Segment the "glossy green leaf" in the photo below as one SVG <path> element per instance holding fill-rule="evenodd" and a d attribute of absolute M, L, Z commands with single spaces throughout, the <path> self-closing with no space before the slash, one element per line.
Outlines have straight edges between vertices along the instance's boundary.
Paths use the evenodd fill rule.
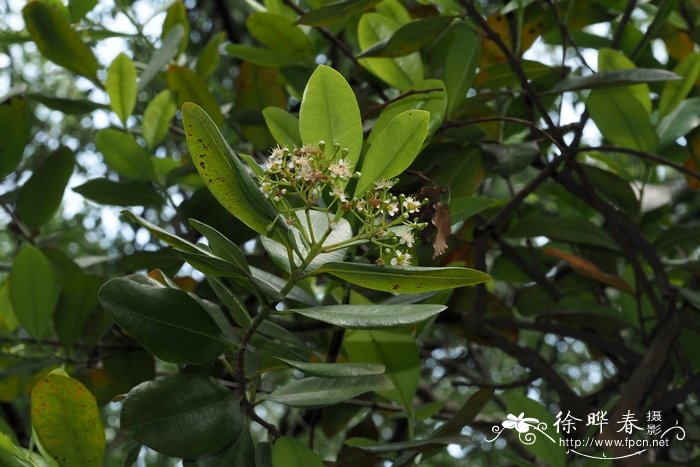
<path fill-rule="evenodd" d="M 448 207 L 452 224 L 469 219 L 478 214 L 493 207 L 499 206 L 502 202 L 498 200 L 474 196 L 470 196 L 466 197 L 460 197 L 451 200 Z"/>
<path fill-rule="evenodd" d="M 672 144 L 679 138 L 686 135 L 691 131 L 700 126 L 700 97 L 685 99 L 671 112 L 662 119 L 659 123 L 656 130 L 659 137 L 659 148 L 662 149 Z"/>
<path fill-rule="evenodd" d="M 104 178 L 99 178 L 90 180 L 83 184 L 71 189 L 86 198 L 99 204 L 119 206 L 134 206 L 157 207 L 161 206 L 164 202 L 162 196 L 153 188 L 147 183 L 139 181 L 117 182 Z"/>
<path fill-rule="evenodd" d="M 63 467 L 79 467 L 102 466 L 106 443 L 104 430 L 95 398 L 80 382 L 70 377 L 63 370 L 56 370 L 41 378 L 34 386 L 31 395 L 31 416 L 32 426 L 43 449 Z"/>
<path fill-rule="evenodd" d="M 118 116 L 125 127 L 126 121 L 132 113 L 136 103 L 137 93 L 137 78 L 135 65 L 127 55 L 120 53 L 113 61 L 107 71 L 107 75 L 105 87 L 110 99 L 110 104 L 112 109 Z"/>
<path fill-rule="evenodd" d="M 356 184 L 355 196 L 361 196 L 367 189 L 371 188 L 374 181 L 382 178 L 389 179 L 395 177 L 409 167 L 420 151 L 427 134 L 430 117 L 428 112 L 421 110 L 410 110 L 402 113 L 393 118 L 382 132 L 373 141 L 363 160 L 361 170 L 362 175 Z"/>
<path fill-rule="evenodd" d="M 313 46 L 310 40 L 299 27 L 294 25 L 293 21 L 279 15 L 268 12 L 255 12 L 246 18 L 246 26 L 249 32 L 253 37 L 273 51 L 283 54 L 293 56 L 309 62 L 314 58 Z"/>
<path fill-rule="evenodd" d="M 39 229 L 52 219 L 59 209 L 66 187 L 74 168 L 75 162 L 75 156 L 69 148 L 61 146 L 44 160 L 20 190 L 16 205 L 17 213 L 24 223 L 33 230 Z"/>
<path fill-rule="evenodd" d="M 343 0 L 327 4 L 319 8 L 309 11 L 304 14 L 297 20 L 297 24 L 303 24 L 311 26 L 327 26 L 339 21 L 344 20 L 355 14 L 366 11 L 378 4 L 382 0 Z"/>
<path fill-rule="evenodd" d="M 238 246 L 216 229 L 195 219 L 189 219 L 190 225 L 207 238 L 210 248 L 214 254 L 236 265 L 241 271 L 250 273 L 250 269 L 243 252 Z"/>
<path fill-rule="evenodd" d="M 417 440 L 387 443 L 383 443 L 366 445 L 363 439 L 354 439 L 352 438 L 346 439 L 345 444 L 369 453 L 390 453 L 395 452 L 404 453 L 412 451 L 417 452 L 428 451 L 444 447 L 451 444 L 467 444 L 471 442 L 471 438 L 462 436 L 452 436 L 448 437 L 434 437 Z"/>
<path fill-rule="evenodd" d="M 503 144 L 482 144 L 482 160 L 484 168 L 490 171 L 505 176 L 509 176 L 514 175 L 526 169 L 540 153 L 540 148 L 536 142 L 523 142 L 525 143 Z"/>
<path fill-rule="evenodd" d="M 303 65 L 303 61 L 297 57 L 286 55 L 282 53 L 264 48 L 251 46 L 244 44 L 228 44 L 224 49 L 228 54 L 239 59 L 247 61 L 259 66 L 270 67 L 274 68 Z"/>
<path fill-rule="evenodd" d="M 9 294 L 11 303 L 18 320 L 31 336 L 37 339 L 44 337 L 49 329 L 58 297 L 56 280 L 53 268 L 49 261 L 38 248 L 27 244 L 20 251 L 14 259 L 9 281 Z"/>
<path fill-rule="evenodd" d="M 97 148 L 102 154 L 107 165 L 119 174 L 125 177 L 136 180 L 154 180 L 156 177 L 152 159 L 148 152 L 139 145 L 133 137 L 126 132 L 114 129 L 104 129 L 97 132 L 95 139 L 95 143 Z"/>
<path fill-rule="evenodd" d="M 19 321 L 18 321 L 11 302 L 9 294 L 9 280 L 3 280 L 0 284 L 0 331 L 13 332 L 19 325 Z"/>
<path fill-rule="evenodd" d="M 196 104 L 204 110 L 217 127 L 222 127 L 224 120 L 219 105 L 215 97 L 201 78 L 188 68 L 175 65 L 171 65 L 168 70 L 167 77 L 168 87 L 176 94 L 178 106 L 182 107 L 185 103 Z"/>
<path fill-rule="evenodd" d="M 151 58 L 146 67 L 141 74 L 138 84 L 138 92 L 144 90 L 157 74 L 161 71 L 164 66 L 174 58 L 178 51 L 179 46 L 185 34 L 185 29 L 183 25 L 178 24 L 173 27 L 163 39 L 161 47 L 153 52 Z"/>
<path fill-rule="evenodd" d="M 662 251 L 681 248 L 694 248 L 697 244 L 697 240 L 700 236 L 700 226 L 696 225 L 691 226 L 675 225 L 660 233 L 654 240 L 653 243 L 654 248 L 658 251 Z"/>
<path fill-rule="evenodd" d="M 700 76 L 700 52 L 693 52 L 686 57 L 674 69 L 674 73 L 681 76 L 681 80 L 667 82 L 661 93 L 659 103 L 659 115 L 663 117 L 673 111 L 679 105 L 692 89 Z"/>
<path fill-rule="evenodd" d="M 177 107 L 174 97 L 170 91 L 165 90 L 160 92 L 157 96 L 150 101 L 144 112 L 142 126 L 142 134 L 150 149 L 155 148 L 165 137 L 168 133 L 171 122 L 176 113 Z"/>
<path fill-rule="evenodd" d="M 375 140 L 387 127 L 394 117 L 406 111 L 416 109 L 426 111 L 430 113 L 428 129 L 428 135 L 432 135 L 441 125 L 445 116 L 447 101 L 445 86 L 442 81 L 434 79 L 426 79 L 406 92 L 427 90 L 426 94 L 421 92 L 408 96 L 404 97 L 388 105 L 381 113 L 375 122 L 367 139 L 367 143 L 372 144 Z"/>
<path fill-rule="evenodd" d="M 608 171 L 595 166 L 584 164 L 580 164 L 581 169 L 583 170 L 590 181 L 594 183 L 602 198 L 608 201 L 628 215 L 632 219 L 638 215 L 640 210 L 640 203 L 634 190 L 629 182 L 613 172 Z"/>
<path fill-rule="evenodd" d="M 41 52 L 46 58 L 61 66 L 95 81 L 97 80 L 98 61 L 92 51 L 82 40 L 77 32 L 73 30 L 58 8 L 47 3 L 38 1 L 30 2 L 23 8 L 22 12 L 27 30 Z"/>
<path fill-rule="evenodd" d="M 331 228 L 332 219 L 325 213 L 311 210 L 307 219 L 303 211 L 297 211 L 298 224 L 307 232 L 312 232 L 315 239 L 326 238 L 323 242 L 323 247 L 334 251 L 318 254 L 308 264 L 304 272 L 308 273 L 330 262 L 342 261 L 346 254 L 345 248 L 333 249 L 334 245 L 350 240 L 353 236 L 351 224 L 342 217 L 335 223 L 335 227 Z M 289 262 L 289 257 L 287 248 L 273 240 L 262 238 L 263 245 L 277 265 L 286 272 L 290 272 L 292 268 Z M 302 242 L 302 235 L 296 226 L 291 226 L 291 231 L 302 257 L 295 252 L 293 256 L 294 266 L 299 267 L 308 258 L 309 250 Z"/>
<path fill-rule="evenodd" d="M 26 97 L 31 100 L 40 103 L 53 110 L 57 110 L 68 115 L 81 115 L 88 114 L 98 109 L 108 109 L 108 106 L 86 99 L 57 97 L 52 95 L 48 95 L 37 93 L 27 93 Z"/>
<path fill-rule="evenodd" d="M 666 70 L 640 70 L 636 69 L 636 65 L 620 51 L 607 48 L 603 48 L 598 51 L 598 73 L 608 74 L 604 72 L 620 72 L 627 73 L 630 78 L 638 79 L 644 75 L 651 75 L 655 78 L 661 78 L 663 74 L 670 75 L 672 79 L 678 79 Z M 649 87 L 646 83 L 642 83 L 628 86 L 627 87 L 637 99 L 644 107 L 648 114 L 651 114 L 652 106 Z M 602 76 L 603 80 L 608 80 L 614 82 L 617 77 L 613 76 Z"/>
<path fill-rule="evenodd" d="M 271 393 L 261 397 L 262 400 L 271 401 L 294 407 L 309 408 L 323 407 L 333 405 L 371 391 L 388 390 L 392 388 L 390 381 L 384 375 L 371 375 L 354 377 L 332 378 L 310 377 L 294 381 L 283 386 Z"/>
<path fill-rule="evenodd" d="M 419 351 L 413 335 L 407 329 L 391 329 L 389 330 L 368 330 L 346 331 L 343 346 L 351 362 L 371 362 L 384 365 L 386 375 L 394 385 L 392 389 L 380 391 L 381 395 L 396 401 L 405 406 L 408 412 L 412 411 L 412 401 L 417 389 L 420 376 L 420 364 Z"/>
<path fill-rule="evenodd" d="M 415 20 L 401 26 L 390 37 L 383 40 L 364 50 L 358 57 L 401 57 L 418 51 L 422 48 L 430 44 L 448 28 L 453 19 L 453 17 L 437 15 Z"/>
<path fill-rule="evenodd" d="M 194 458 L 220 450 L 239 439 L 245 427 L 239 404 L 234 393 L 209 376 L 198 374 L 178 373 L 141 384 L 130 391 L 124 401 L 120 421 L 121 429 L 138 441 L 157 451 L 173 457 Z"/>
<path fill-rule="evenodd" d="M 238 295 L 229 287 L 224 284 L 220 279 L 213 277 L 207 277 L 207 280 L 215 294 L 221 303 L 225 306 L 234 322 L 241 328 L 246 329 L 250 326 L 252 319 L 245 305 Z"/>
<path fill-rule="evenodd" d="M 452 418 L 440 427 L 434 434 L 434 436 L 449 436 L 458 435 L 465 426 L 469 426 L 482 409 L 492 400 L 495 392 L 494 388 L 482 388 L 472 394 Z"/>
<path fill-rule="evenodd" d="M 61 292 L 56 308 L 54 318 L 54 325 L 55 331 L 65 348 L 69 348 L 82 337 L 84 325 L 89 315 L 98 304 L 97 294 L 103 282 L 98 276 L 83 274 L 82 273 L 63 278 Z"/>
<path fill-rule="evenodd" d="M 504 62 L 490 65 L 482 69 L 477 76 L 473 84 L 474 88 L 480 88 L 497 89 L 503 87 L 511 87 L 519 85 L 519 78 L 513 71 L 509 63 Z M 530 60 L 522 60 L 520 63 L 523 70 L 527 77 L 531 80 L 544 77 L 548 75 L 558 75 L 558 71 L 551 67 L 539 62 Z"/>
<path fill-rule="evenodd" d="M 383 374 L 385 370 L 384 366 L 380 364 L 368 363 L 314 363 L 290 360 L 285 358 L 276 357 L 275 360 L 282 362 L 289 367 L 294 368 L 302 372 L 306 376 L 333 377 L 350 377 Z"/>
<path fill-rule="evenodd" d="M 629 89 L 621 87 L 610 89 L 597 89 L 590 92 L 587 101 L 587 106 L 591 116 L 604 137 L 608 140 L 621 146 L 648 152 L 655 151 L 658 139 L 643 105 L 637 100 Z"/>
<path fill-rule="evenodd" d="M 552 217 L 534 214 L 514 221 L 508 231 L 508 235 L 515 238 L 545 236 L 555 240 L 574 243 L 580 243 L 608 248 L 616 248 L 615 243 L 610 236 L 594 224 L 586 219 L 569 217 Z"/>
<path fill-rule="evenodd" d="M 285 436 L 278 439 L 275 443 L 272 449 L 272 467 L 323 467 L 323 462 L 316 454 L 303 443 L 296 439 Z"/>
<path fill-rule="evenodd" d="M 523 448 L 536 457 L 549 465 L 563 466 L 567 464 L 567 448 L 558 441 L 563 437 L 563 433 L 559 433 L 555 424 L 555 419 L 548 409 L 535 400 L 529 398 L 522 394 L 513 391 L 506 394 L 506 409 L 509 414 L 516 414 L 524 413 L 526 417 L 532 417 L 547 425 L 543 430 L 549 437 L 555 440 L 555 442 L 551 442 L 542 435 L 543 441 L 529 444 L 523 444 Z M 561 409 L 565 412 L 569 409 Z"/>
<path fill-rule="evenodd" d="M 349 329 L 367 329 L 404 326 L 418 323 L 434 316 L 447 308 L 443 305 L 388 305 L 383 304 L 379 305 L 337 305 L 313 307 L 289 310 L 306 317 Z"/>
<path fill-rule="evenodd" d="M 600 72 L 589 76 L 572 78 L 559 82 L 547 92 L 550 93 L 559 93 L 587 89 L 593 89 L 619 87 L 623 86 L 635 88 L 641 83 L 648 83 L 679 80 L 678 74 L 662 69 L 649 69 L 637 68 L 639 69 L 619 70 L 615 70 L 604 72 Z M 636 97 L 641 95 L 641 93 L 633 92 Z"/>
<path fill-rule="evenodd" d="M 304 144 L 316 145 L 321 141 L 325 142 L 326 154 L 329 158 L 334 155 L 335 143 L 348 150 L 347 155 L 343 157 L 355 167 L 359 159 L 363 138 L 361 115 L 354 92 L 342 75 L 334 69 L 324 65 L 319 65 L 310 78 L 304 91 L 299 114 L 299 124 L 301 139 Z"/>
<path fill-rule="evenodd" d="M 0 128 L 12 128 L 12 131 L 6 131 L 0 141 L 0 178 L 14 171 L 22 159 L 25 147 L 30 140 L 33 116 L 32 112 L 28 105 L 27 100 L 21 97 L 15 96 L 0 103 Z"/>
<path fill-rule="evenodd" d="M 163 360 L 175 363 L 209 363 L 223 353 L 230 345 L 222 332 L 206 310 L 193 298 L 181 290 L 170 288 L 149 286 L 124 278 L 117 278 L 107 282 L 99 291 L 99 298 L 102 305 L 116 323 L 135 338 L 152 354 Z"/>
<path fill-rule="evenodd" d="M 226 38 L 226 33 L 222 31 L 212 37 L 207 43 L 198 56 L 196 66 L 196 73 L 204 79 L 209 78 L 216 70 L 219 64 L 220 58 L 220 47 Z"/>
<path fill-rule="evenodd" d="M 459 22 L 452 40 L 449 45 L 445 62 L 444 80 L 448 98 L 446 114 L 450 115 L 464 102 L 467 92 L 473 81 L 480 58 L 481 46 L 481 39 L 479 35 L 465 24 Z"/>
<path fill-rule="evenodd" d="M 286 285 L 287 281 L 266 271 L 251 266 L 251 271 L 258 284 L 269 289 L 274 294 L 279 294 L 282 288 Z M 286 299 L 295 301 L 310 306 L 314 306 L 318 304 L 318 301 L 308 292 L 297 285 L 293 287 L 286 297 L 279 296 L 279 300 Z"/>
<path fill-rule="evenodd" d="M 249 430 L 246 426 L 241 432 L 238 438 L 231 444 L 222 450 L 206 456 L 198 458 L 194 464 L 198 467 L 247 466 L 252 466 L 257 465 L 255 462 L 255 447 Z"/>
<path fill-rule="evenodd" d="M 195 166 L 208 188 L 220 204 L 249 227 L 264 236 L 272 236 L 286 244 L 287 239 L 282 228 L 269 230 L 278 220 L 277 213 L 248 174 L 244 166 L 217 129 L 215 124 L 201 107 L 188 102 L 182 109 L 184 126 L 186 131 L 188 147 Z"/>
<path fill-rule="evenodd" d="M 488 281 L 490 277 L 484 272 L 466 268 L 450 267 L 445 268 L 415 267 L 398 268 L 355 263 L 329 263 L 314 272 L 319 273 L 328 273 L 352 284 L 374 290 L 396 293 L 420 293 L 438 290 L 443 290 L 474 285 Z"/>
<path fill-rule="evenodd" d="M 268 128 L 278 144 L 291 149 L 295 147 L 301 147 L 302 143 L 300 134 L 298 118 L 283 109 L 276 107 L 266 107 L 262 113 Z"/>
<path fill-rule="evenodd" d="M 423 63 L 419 53 L 415 52 L 406 56 L 394 58 L 360 58 L 360 63 L 372 73 L 390 85 L 402 90 L 409 89 L 423 80 Z M 364 13 L 361 18 L 358 25 L 358 39 L 361 50 L 365 51 L 377 43 L 392 36 L 400 28 L 399 24 L 392 19 L 378 13 Z"/>

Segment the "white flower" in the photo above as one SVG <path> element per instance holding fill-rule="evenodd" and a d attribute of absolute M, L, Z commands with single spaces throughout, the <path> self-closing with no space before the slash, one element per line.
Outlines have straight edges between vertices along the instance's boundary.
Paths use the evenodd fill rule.
<path fill-rule="evenodd" d="M 411 256 L 408 252 L 403 252 L 399 250 L 395 250 L 395 256 L 391 259 L 390 264 L 393 266 L 403 267 L 410 266 L 410 262 Z"/>
<path fill-rule="evenodd" d="M 271 159 L 282 159 L 284 156 L 286 152 L 286 148 L 283 148 L 278 145 L 278 146 L 272 149 L 271 154 Z"/>
<path fill-rule="evenodd" d="M 386 189 L 390 189 L 395 184 L 396 180 L 392 179 L 387 180 L 387 179 L 382 178 L 374 182 L 374 190 L 376 191 L 380 191 Z"/>
<path fill-rule="evenodd" d="M 408 230 L 398 235 L 400 239 L 400 244 L 404 244 L 409 248 L 413 247 L 415 240 L 413 233 L 409 230 Z"/>
<path fill-rule="evenodd" d="M 519 433 L 528 433 L 531 424 L 537 424 L 540 420 L 533 418 L 524 418 L 524 413 L 522 413 L 517 417 L 512 414 L 507 414 L 507 420 L 502 422 L 502 426 L 507 429 L 511 429 L 515 428 Z"/>
<path fill-rule="evenodd" d="M 407 196 L 403 202 L 403 206 L 408 213 L 413 213 L 417 212 L 421 205 L 421 203 L 413 197 L 411 196 Z"/>
<path fill-rule="evenodd" d="M 351 164 L 344 159 L 340 159 L 336 164 L 331 164 L 328 169 L 332 178 L 337 178 L 346 179 L 350 177 L 352 173 L 351 170 Z"/>
<path fill-rule="evenodd" d="M 385 206 L 385 209 L 390 216 L 394 216 L 398 213 L 399 207 L 397 203 L 390 203 Z"/>
<path fill-rule="evenodd" d="M 302 179 L 308 182 L 312 180 L 314 172 L 312 168 L 309 166 L 300 166 L 297 170 L 295 174 L 295 177 L 297 180 Z"/>
<path fill-rule="evenodd" d="M 347 195 L 344 191 L 342 187 L 334 187 L 330 194 L 332 196 L 339 199 L 343 203 L 347 201 Z"/>
<path fill-rule="evenodd" d="M 303 155 L 301 156 L 297 156 L 293 157 L 293 160 L 295 164 L 301 168 L 310 168 L 311 164 L 311 159 L 307 156 Z"/>
<path fill-rule="evenodd" d="M 359 199 L 355 200 L 355 207 L 358 212 L 364 212 L 366 205 L 366 201 L 363 199 Z"/>
<path fill-rule="evenodd" d="M 261 191 L 267 199 L 272 192 L 273 188 L 270 182 L 262 182 L 260 188 Z"/>

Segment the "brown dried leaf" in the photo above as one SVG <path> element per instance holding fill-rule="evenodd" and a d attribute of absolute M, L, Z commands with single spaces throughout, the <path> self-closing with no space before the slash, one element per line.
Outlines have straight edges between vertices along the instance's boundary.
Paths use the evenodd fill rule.
<path fill-rule="evenodd" d="M 447 240 L 451 232 L 451 221 L 448 206 L 439 202 L 434 205 L 434 213 L 431 220 L 431 224 L 436 227 L 436 234 L 433 243 L 434 253 L 433 258 L 444 253 L 447 248 Z"/>
<path fill-rule="evenodd" d="M 567 263 L 579 274 L 610 286 L 633 293 L 633 289 L 623 278 L 609 274 L 603 271 L 596 265 L 580 257 L 552 247 L 545 247 L 541 250 L 546 255 L 561 259 Z"/>

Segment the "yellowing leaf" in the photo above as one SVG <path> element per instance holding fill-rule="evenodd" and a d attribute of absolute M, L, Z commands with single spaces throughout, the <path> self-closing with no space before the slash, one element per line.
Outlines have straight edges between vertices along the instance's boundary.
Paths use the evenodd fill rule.
<path fill-rule="evenodd" d="M 593 263 L 580 257 L 552 247 L 546 247 L 541 250 L 546 255 L 561 259 L 571 266 L 577 273 L 602 283 L 624 291 L 633 292 L 633 289 L 623 278 L 606 273 Z"/>

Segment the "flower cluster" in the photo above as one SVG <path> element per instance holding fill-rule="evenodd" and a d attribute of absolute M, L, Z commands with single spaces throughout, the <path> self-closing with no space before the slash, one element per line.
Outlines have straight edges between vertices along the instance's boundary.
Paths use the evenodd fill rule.
<path fill-rule="evenodd" d="M 335 145 L 329 156 L 322 140 L 318 145 L 305 145 L 300 148 L 275 147 L 263 167 L 263 172 L 259 177 L 260 189 L 265 196 L 270 199 L 289 225 L 303 225 L 297 216 L 299 212 L 309 209 L 326 212 L 336 220 L 350 216 L 359 220 L 359 231 L 352 239 L 344 243 L 372 243 L 378 247 L 380 254 L 376 262 L 380 265 L 388 264 L 399 267 L 410 266 L 412 256 L 409 252 L 416 242 L 416 231 L 422 230 L 427 225 L 415 221 L 416 215 L 427 200 L 420 200 L 413 196 L 393 195 L 390 190 L 397 183 L 396 179 L 382 179 L 375 181 L 373 186 L 360 196 L 352 197 L 345 191 L 351 179 L 359 178 L 361 174 L 353 170 L 351 162 L 347 160 L 347 150 Z"/>

